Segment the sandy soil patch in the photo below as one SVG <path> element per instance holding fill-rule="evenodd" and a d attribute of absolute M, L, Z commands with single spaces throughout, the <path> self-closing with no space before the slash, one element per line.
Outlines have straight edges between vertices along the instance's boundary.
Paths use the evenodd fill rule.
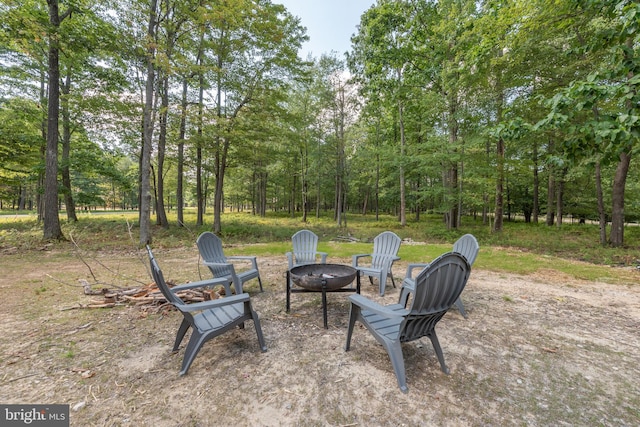
<path fill-rule="evenodd" d="M 171 348 L 181 318 L 179 312 L 148 313 L 131 306 L 94 310 L 63 310 L 86 301 L 77 280 L 90 277 L 85 266 L 77 260 L 40 254 L 2 256 L 0 326 L 0 397 L 2 403 L 67 403 L 72 407 L 71 426 L 355 426 L 596 425 L 615 426 L 640 424 L 640 287 L 575 281 L 550 272 L 527 277 L 474 270 L 462 297 L 470 317 L 466 320 L 454 309 L 438 324 L 437 331 L 451 375 L 443 374 L 428 338 L 404 346 L 409 393 L 400 393 L 387 353 L 362 326 L 356 326 L 350 352 L 344 352 L 349 293 L 329 294 L 328 330 L 323 328 L 320 294 L 293 294 L 291 313 L 285 313 L 285 258 L 279 257 L 258 259 L 265 291 L 260 293 L 256 280 L 246 286 L 260 318 L 269 351 L 261 354 L 252 323 L 206 343 L 186 376 L 177 377 L 184 350 L 172 355 Z M 177 281 L 194 280 L 207 273 L 197 267 L 197 255 L 190 249 L 155 252 L 166 276 Z M 114 274 L 123 274 L 142 282 L 151 280 L 135 256 L 114 255 L 104 258 Z M 362 294 L 383 303 L 396 302 L 399 292 L 388 283 L 386 296 L 378 297 L 376 286 L 363 281 Z M 407 264 L 399 263 L 394 269 L 398 285 Z"/>

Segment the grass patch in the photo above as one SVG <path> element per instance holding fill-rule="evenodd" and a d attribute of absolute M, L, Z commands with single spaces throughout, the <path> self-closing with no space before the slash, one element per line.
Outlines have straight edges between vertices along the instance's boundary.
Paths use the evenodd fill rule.
<path fill-rule="evenodd" d="M 566 224 L 559 228 L 520 222 L 506 222 L 503 233 L 491 233 L 490 227 L 477 219 L 463 217 L 462 226 L 456 230 L 447 230 L 440 217 L 436 215 L 423 215 L 420 222 L 411 221 L 403 228 L 394 216 L 381 216 L 377 221 L 374 216 L 348 215 L 348 227 L 338 227 L 330 214 L 320 218 L 310 217 L 308 223 L 302 223 L 298 214 L 294 217 L 280 213 L 270 213 L 264 218 L 248 213 L 225 213 L 222 217 L 222 231 L 220 235 L 230 255 L 282 255 L 291 249 L 290 237 L 297 231 L 304 228 L 314 231 L 320 237 L 319 250 L 328 252 L 332 258 L 349 259 L 355 254 L 371 252 L 373 238 L 382 231 L 392 230 L 407 242 L 401 246 L 399 255 L 405 262 L 426 262 L 451 249 L 453 242 L 463 234 L 470 233 L 476 235 L 481 247 L 475 266 L 484 269 L 524 275 L 553 269 L 575 278 L 592 281 L 602 280 L 617 283 L 637 283 L 637 274 L 631 269 L 613 269 L 609 266 L 632 266 L 640 262 L 640 227 L 630 226 L 625 230 L 626 247 L 616 248 L 599 245 L 599 226 L 590 224 Z M 77 222 L 61 222 L 67 242 L 42 242 L 42 225 L 34 215 L 0 217 L 0 250 L 38 250 L 59 247 L 71 254 L 79 248 L 85 251 L 109 251 L 138 250 L 138 214 L 134 211 L 81 213 Z M 209 222 L 197 227 L 195 210 L 186 210 L 184 226 L 178 227 L 174 212 L 169 213 L 170 226 L 166 228 L 153 225 L 153 246 L 160 248 L 195 247 L 195 240 L 201 232 L 212 230 Z M 353 243 L 338 239 L 346 236 L 359 240 Z"/>

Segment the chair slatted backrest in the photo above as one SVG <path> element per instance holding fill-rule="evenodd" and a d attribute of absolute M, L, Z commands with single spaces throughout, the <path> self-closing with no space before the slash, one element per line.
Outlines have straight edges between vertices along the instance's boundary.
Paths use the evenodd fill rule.
<path fill-rule="evenodd" d="M 227 258 L 225 257 L 221 240 L 218 236 L 211 232 L 203 232 L 198 238 L 196 242 L 200 253 L 205 262 L 209 262 L 223 264 L 227 264 Z M 214 277 L 226 277 L 232 275 L 232 266 L 208 265 Z"/>
<path fill-rule="evenodd" d="M 184 305 L 184 302 L 170 290 L 165 280 L 162 272 L 149 246 L 147 246 L 148 255 L 149 255 L 150 264 L 152 275 L 156 284 L 163 295 L 167 301 L 177 306 Z"/>
<path fill-rule="evenodd" d="M 301 230 L 292 235 L 292 241 L 294 260 L 294 265 L 299 265 L 315 263 L 316 259 L 318 240 L 318 236 L 314 233 L 308 230 Z"/>
<path fill-rule="evenodd" d="M 415 279 L 415 287 L 409 308 L 410 312 L 406 317 L 400 333 L 400 341 L 410 341 L 430 334 L 436 324 L 456 301 L 467 283 L 470 273 L 470 265 L 460 253 L 450 252 L 442 255 L 430 263 L 428 267 L 421 271 Z"/>
<path fill-rule="evenodd" d="M 374 245 L 372 254 L 372 266 L 378 268 L 383 266 L 389 259 L 391 257 L 396 257 L 402 240 L 394 232 L 386 231 L 379 234 L 374 240 Z"/>
<path fill-rule="evenodd" d="M 479 251 L 479 245 L 476 238 L 470 234 L 466 234 L 461 237 L 455 242 L 453 247 L 453 251 L 462 254 L 466 258 L 470 266 L 474 263 Z"/>

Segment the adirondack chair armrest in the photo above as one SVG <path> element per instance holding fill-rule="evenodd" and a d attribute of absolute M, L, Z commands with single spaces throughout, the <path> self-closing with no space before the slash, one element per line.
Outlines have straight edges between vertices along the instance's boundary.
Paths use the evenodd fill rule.
<path fill-rule="evenodd" d="M 406 271 L 405 278 L 411 278 L 412 276 L 413 270 L 417 268 L 423 269 L 429 265 L 428 263 L 415 263 L 413 264 L 409 264 Z"/>
<path fill-rule="evenodd" d="M 408 300 L 409 296 L 415 292 L 415 282 L 412 278 L 408 277 L 403 280 L 402 286 L 400 290 L 399 300 L 398 301 L 402 306 L 406 307 Z"/>
<path fill-rule="evenodd" d="M 210 287 L 214 286 L 221 285 L 226 287 L 230 282 L 230 280 L 223 278 L 213 278 L 209 279 L 181 284 L 170 288 L 171 291 L 174 292 L 186 289 L 190 289 L 206 287 Z"/>
<path fill-rule="evenodd" d="M 352 255 L 352 265 L 353 267 L 357 267 L 358 266 L 358 262 L 361 258 L 372 257 L 372 254 L 354 254 L 356 255 Z"/>
<path fill-rule="evenodd" d="M 351 303 L 359 307 L 363 310 L 371 311 L 384 317 L 389 318 L 394 318 L 401 317 L 409 313 L 409 310 L 395 311 L 388 308 L 359 294 L 350 295 L 349 299 Z"/>
<path fill-rule="evenodd" d="M 180 310 L 184 312 L 193 312 L 205 310 L 235 304 L 242 302 L 250 301 L 250 297 L 249 294 L 244 293 L 242 294 L 234 295 L 221 298 L 213 300 L 189 304 L 185 304 L 180 306 Z"/>
<path fill-rule="evenodd" d="M 251 267 L 254 271 L 258 269 L 258 261 L 257 257 L 248 255 L 235 255 L 233 256 L 227 257 L 227 261 L 238 261 L 246 263 L 249 262 L 251 263 Z"/>
<path fill-rule="evenodd" d="M 321 259 L 321 263 L 326 264 L 326 260 L 328 255 L 328 253 L 324 252 L 316 252 L 316 255 L 320 255 Z"/>
<path fill-rule="evenodd" d="M 255 256 L 229 256 L 231 257 L 227 257 L 227 260 L 250 261 L 252 265 L 252 268 L 257 270 L 257 257 Z"/>
<path fill-rule="evenodd" d="M 235 271 L 235 269 L 232 263 L 223 263 L 207 261 L 203 261 L 203 264 L 206 266 L 219 267 L 230 267 L 234 269 Z"/>
<path fill-rule="evenodd" d="M 293 254 L 292 252 L 286 252 L 285 255 L 287 258 L 288 264 L 288 268 L 289 270 L 294 267 Z"/>

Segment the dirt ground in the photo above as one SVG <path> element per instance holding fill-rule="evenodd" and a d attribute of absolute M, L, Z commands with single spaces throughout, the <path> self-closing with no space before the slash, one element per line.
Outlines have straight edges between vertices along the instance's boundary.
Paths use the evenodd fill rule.
<path fill-rule="evenodd" d="M 428 338 L 403 346 L 409 393 L 400 393 L 387 352 L 357 323 L 350 352 L 344 352 L 349 293 L 328 294 L 328 329 L 323 329 L 320 293 L 293 294 L 291 312 L 285 313 L 285 257 L 258 258 L 265 291 L 261 294 L 255 280 L 245 286 L 261 319 L 268 351 L 260 352 L 252 322 L 205 344 L 185 377 L 177 376 L 184 351 L 170 352 L 181 315 L 174 311 L 164 314 L 131 306 L 102 309 L 73 309 L 88 301 L 77 281 L 97 275 L 107 282 L 130 286 L 151 282 L 139 254 L 103 254 L 95 265 L 68 255 L 42 252 L 0 254 L 0 367 L 0 403 L 70 404 L 72 426 L 489 426 L 516 425 L 539 426 L 640 426 L 640 286 L 581 282 L 549 272 L 524 277 L 474 269 L 462 297 L 470 317 L 466 320 L 454 309 L 446 315 L 436 328 L 451 374 L 443 374 Z M 167 278 L 180 282 L 209 276 L 198 265 L 197 252 L 190 248 L 175 250 L 156 249 L 155 254 Z M 383 303 L 396 303 L 399 291 L 388 283 L 385 297 L 377 297 L 377 287 L 363 281 L 362 294 Z M 396 283 L 400 282 L 407 264 L 400 261 L 394 268 Z"/>

